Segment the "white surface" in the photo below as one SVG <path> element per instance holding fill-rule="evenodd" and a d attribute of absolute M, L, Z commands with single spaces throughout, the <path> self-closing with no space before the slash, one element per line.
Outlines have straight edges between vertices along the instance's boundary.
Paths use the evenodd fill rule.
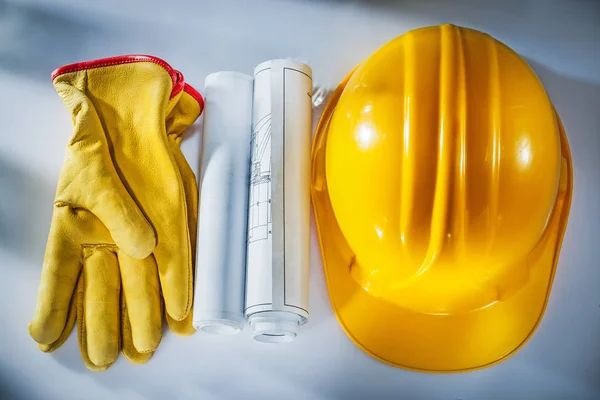
<path fill-rule="evenodd" d="M 250 143 L 252 127 L 252 108 L 253 76 L 234 72 L 212 73 L 206 78 L 204 88 L 204 113 L 198 186 L 200 190 L 194 302 L 193 327 L 208 333 L 229 334 L 240 331 L 243 326 L 244 297 L 246 262 L 246 230 L 248 218 L 248 205 L 250 158 Z"/>
<path fill-rule="evenodd" d="M 0 2 L 0 306 L 0 397 L 4 399 L 215 399 L 228 398 L 345 399 L 381 398 L 400 399 L 600 399 L 600 131 L 600 7 L 598 2 L 514 1 L 483 2 L 377 1 L 211 1 L 70 1 L 64 0 Z M 61 349 L 51 355 L 41 353 L 27 333 L 27 323 L 33 311 L 50 219 L 54 192 L 71 126 L 70 118 L 48 79 L 52 68 L 71 62 L 127 53 L 149 53 L 162 57 L 185 74 L 186 80 L 200 89 L 207 73 L 227 69 L 249 73 L 260 60 L 293 56 L 312 65 L 316 82 L 336 83 L 358 62 L 388 40 L 410 29 L 449 21 L 486 31 L 524 55 L 542 79 L 563 121 L 573 153 L 575 190 L 569 223 L 546 315 L 531 341 L 513 357 L 496 366 L 476 372 L 454 375 L 432 375 L 399 370 L 382 364 L 363 353 L 347 339 L 333 315 L 327 295 L 315 233 L 312 227 L 310 321 L 292 344 L 270 345 L 252 341 L 248 328 L 239 336 L 219 337 L 197 334 L 187 339 L 179 338 L 167 332 L 154 358 L 144 366 L 132 366 L 122 357 L 106 373 L 91 373 L 84 368 L 79 356 L 75 331 Z M 198 128 L 184 144 L 186 155 L 196 169 L 200 137 Z"/>

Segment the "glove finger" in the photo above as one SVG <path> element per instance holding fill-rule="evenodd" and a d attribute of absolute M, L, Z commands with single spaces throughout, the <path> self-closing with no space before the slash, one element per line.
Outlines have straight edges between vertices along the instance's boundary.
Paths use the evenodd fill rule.
<path fill-rule="evenodd" d="M 169 329 L 175 334 L 182 337 L 189 336 L 196 332 L 196 331 L 192 324 L 193 318 L 193 308 L 188 314 L 186 318 L 180 321 L 173 320 L 166 312 L 166 319 Z"/>
<path fill-rule="evenodd" d="M 85 364 L 87 360 L 98 369 L 105 369 L 117 360 L 120 348 L 120 277 L 117 257 L 111 248 L 103 247 L 97 247 L 84 249 L 84 262 L 83 281 L 81 299 L 81 318 L 78 314 L 78 321 L 80 321 L 80 348 Z"/>
<path fill-rule="evenodd" d="M 155 259 L 152 255 L 142 260 L 137 260 L 119 251 L 118 258 L 121 270 L 122 290 L 122 301 L 126 308 L 128 316 L 122 316 L 122 320 L 127 322 L 127 326 L 123 326 L 123 331 L 128 337 L 126 342 L 124 337 L 123 350 L 132 356 L 127 358 L 131 361 L 135 359 L 135 352 L 140 353 L 153 352 L 158 346 L 162 337 L 162 308 L 158 270 Z"/>
<path fill-rule="evenodd" d="M 75 291 L 71 298 L 70 306 L 65 327 L 56 341 L 50 344 L 39 344 L 38 347 L 44 352 L 52 352 L 62 346 L 70 334 L 74 326 L 76 320 L 77 312 L 77 296 Z M 78 285 L 81 278 L 81 273 L 78 279 Z"/>
<path fill-rule="evenodd" d="M 166 120 L 166 130 L 169 137 L 170 150 L 183 183 L 185 206 L 185 229 L 178 231 L 179 237 L 175 241 L 160 243 L 154 253 L 159 267 L 163 295 L 167 313 L 173 321 L 183 321 L 190 315 L 193 293 L 193 262 L 196 231 L 198 192 L 195 177 L 180 149 L 180 145 L 184 131 L 197 119 L 202 110 L 201 96 L 186 84 L 184 91 Z"/>
<path fill-rule="evenodd" d="M 111 236 L 119 248 L 135 258 L 142 259 L 151 254 L 155 247 L 156 243 L 155 232 L 133 200 L 124 189 L 115 190 L 114 186 L 108 186 L 104 189 L 100 189 L 93 194 L 97 201 L 90 205 L 90 211 L 94 213 L 110 231 Z"/>
<path fill-rule="evenodd" d="M 109 368 L 112 364 L 112 363 L 106 365 L 100 366 L 95 365 L 89 358 L 87 350 L 87 343 L 86 336 L 87 332 L 85 324 L 84 309 L 83 305 L 84 303 L 84 277 L 82 272 L 79 278 L 76 291 L 75 298 L 78 329 L 78 341 L 83 362 L 87 369 L 96 372 L 102 372 Z"/>
<path fill-rule="evenodd" d="M 189 234 L 192 259 L 192 265 L 195 265 L 197 224 L 198 208 L 198 193 L 195 176 L 180 150 L 178 141 L 172 143 L 172 151 L 178 167 L 181 174 L 186 198 Z M 166 312 L 166 320 L 169 327 L 172 332 L 179 336 L 188 336 L 194 334 L 195 330 L 192 324 L 193 316 L 193 309 L 190 310 L 186 317 L 182 320 L 178 321 L 174 319 Z M 194 295 L 190 292 L 190 299 Z M 193 282 L 196 277 L 192 277 Z M 192 267 L 192 275 L 194 270 Z"/>
<path fill-rule="evenodd" d="M 121 324 L 122 330 L 122 353 L 129 362 L 135 364 L 143 364 L 148 362 L 152 357 L 155 351 L 142 352 L 138 352 L 133 342 L 131 327 L 128 310 L 124 296 L 122 294 L 121 299 L 121 312 L 122 320 Z"/>
<path fill-rule="evenodd" d="M 79 216 L 69 207 L 55 206 L 52 219 L 44 260 L 34 315 L 28 327 L 31 337 L 37 342 L 43 345 L 51 345 L 58 341 L 64 331 L 70 332 L 67 322 L 69 317 L 69 312 L 75 288 L 81 269 L 82 256 L 80 244 L 72 240 L 78 236 L 79 228 L 78 224 Z"/>
<path fill-rule="evenodd" d="M 185 196 L 182 190 L 181 201 L 170 220 L 161 223 L 158 233 L 159 241 L 154 253 L 159 272 L 161 287 L 166 309 L 170 316 L 177 320 L 182 320 L 187 316 L 191 307 L 193 286 L 192 275 L 192 258 L 187 221 L 187 209 L 185 205 Z"/>
<path fill-rule="evenodd" d="M 188 270 L 186 271 L 189 277 L 189 283 L 187 287 L 187 299 L 191 302 L 193 295 L 193 291 L 194 271 L 193 266 L 195 263 L 195 252 L 198 204 L 198 194 L 195 177 L 192 171 L 179 148 L 179 144 L 175 142 L 171 142 L 172 152 L 181 175 L 184 189 L 187 219 L 188 234 L 186 240 L 190 259 L 188 262 Z M 182 320 L 181 315 L 175 314 L 177 310 L 173 311 L 173 307 L 169 308 L 167 304 L 167 314 L 169 318 L 167 321 L 170 326 L 177 321 L 181 321 L 185 323 L 186 319 L 190 319 L 189 324 L 191 328 L 191 308 L 186 312 Z M 170 293 L 163 286 L 163 293 L 165 296 L 165 302 L 168 302 Z M 158 252 L 158 258 L 162 254 Z M 183 287 L 178 290 L 182 291 Z"/>

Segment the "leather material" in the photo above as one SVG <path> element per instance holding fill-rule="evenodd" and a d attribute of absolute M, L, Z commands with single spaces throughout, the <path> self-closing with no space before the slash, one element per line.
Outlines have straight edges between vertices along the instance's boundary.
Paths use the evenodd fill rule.
<path fill-rule="evenodd" d="M 193 281 L 193 262 L 197 209 L 197 191 L 195 177 L 180 150 L 182 134 L 198 117 L 202 110 L 202 99 L 196 91 L 183 83 L 183 76 L 163 61 L 153 57 L 133 58 L 125 56 L 63 67 L 53 74 L 54 87 L 73 116 L 73 131 L 59 180 L 35 313 L 29 327 L 30 334 L 43 351 L 53 351 L 65 341 L 77 319 L 79 344 L 84 363 L 90 370 L 103 371 L 114 363 L 120 350 L 133 363 L 147 363 L 162 339 L 163 303 L 167 320 L 177 334 L 190 334 Z"/>

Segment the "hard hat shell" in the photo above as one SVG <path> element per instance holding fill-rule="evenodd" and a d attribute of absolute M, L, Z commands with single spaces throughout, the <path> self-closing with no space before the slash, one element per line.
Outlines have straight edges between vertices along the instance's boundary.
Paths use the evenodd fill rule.
<path fill-rule="evenodd" d="M 317 127 L 312 150 L 312 199 L 330 296 L 335 313 L 349 337 L 368 354 L 395 366 L 426 371 L 451 372 L 484 367 L 508 357 L 530 337 L 541 319 L 550 290 L 568 216 L 572 190 L 571 157 L 563 127 L 539 79 L 523 59 L 511 49 L 484 33 L 450 25 L 414 30 L 386 44 L 349 74 L 333 94 Z"/>

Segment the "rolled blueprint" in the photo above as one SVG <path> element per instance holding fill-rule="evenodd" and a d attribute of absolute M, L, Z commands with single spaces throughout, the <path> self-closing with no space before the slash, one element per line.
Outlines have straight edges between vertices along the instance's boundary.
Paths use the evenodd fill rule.
<path fill-rule="evenodd" d="M 310 209 L 309 180 L 310 168 L 312 71 L 307 65 L 289 60 L 272 60 L 259 64 L 254 73 L 253 120 L 248 227 L 248 241 L 245 314 L 256 340 L 275 343 L 292 341 L 296 337 L 299 327 L 307 322 L 308 315 Z"/>
<path fill-rule="evenodd" d="M 218 72 L 207 76 L 205 83 L 205 102 L 199 186 L 200 191 L 198 225 L 196 269 L 193 318 L 193 325 L 196 330 L 217 334 L 230 334 L 239 332 L 243 325 L 246 255 L 246 242 L 251 130 L 253 77 L 235 72 Z"/>

